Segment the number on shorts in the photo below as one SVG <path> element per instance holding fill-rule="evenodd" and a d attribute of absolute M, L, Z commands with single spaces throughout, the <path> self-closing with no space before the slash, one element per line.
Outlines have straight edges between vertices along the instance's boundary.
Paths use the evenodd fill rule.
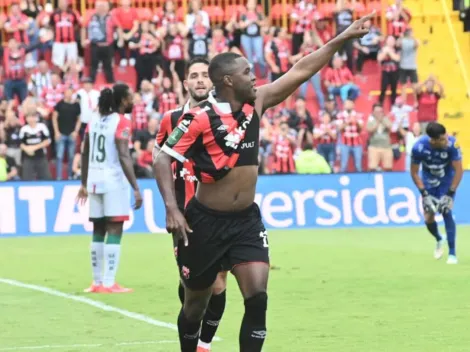
<path fill-rule="evenodd" d="M 267 231 L 262 231 L 261 233 L 260 231 L 260 236 L 263 240 L 263 247 L 268 248 L 269 246 L 267 235 Z"/>
<path fill-rule="evenodd" d="M 105 142 L 105 136 L 101 134 L 100 133 L 97 137 L 97 132 L 93 133 L 93 148 L 91 158 L 93 160 L 95 160 L 100 163 L 105 161 L 106 157 Z M 96 150 L 96 158 L 95 155 L 95 148 Z"/>

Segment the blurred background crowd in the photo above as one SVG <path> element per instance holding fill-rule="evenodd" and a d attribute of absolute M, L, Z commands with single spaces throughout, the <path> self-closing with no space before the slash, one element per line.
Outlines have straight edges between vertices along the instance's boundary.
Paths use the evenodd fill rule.
<path fill-rule="evenodd" d="M 161 7 L 137 6 L 129 0 L 119 0 L 115 3 L 99 0 L 93 2 L 94 8 L 83 11 L 64 0 L 53 3 L 40 3 L 35 0 L 12 1 L 0 17 L 0 28 L 2 32 L 0 86 L 0 181 L 17 180 L 75 179 L 80 177 L 80 144 L 86 124 L 95 113 L 100 89 L 117 81 L 127 82 L 135 89 L 135 105 L 132 113 L 133 137 L 131 147 L 139 177 L 152 177 L 151 167 L 153 143 L 163 113 L 187 102 L 183 83 L 187 61 L 196 56 L 211 57 L 221 52 L 232 51 L 245 55 L 252 64 L 259 85 L 276 80 L 301 58 L 314 51 L 340 33 L 360 15 L 372 9 L 361 1 L 347 0 L 319 4 L 314 0 L 299 0 L 288 8 L 288 14 L 279 14 L 280 8 L 248 0 L 245 4 L 218 6 L 193 0 L 182 6 L 171 0 L 165 1 Z M 369 22 L 370 33 L 359 40 L 347 42 L 327 67 L 302 85 L 296 93 L 280 106 L 266 111 L 261 120 L 260 174 L 392 171 L 408 169 L 411 147 L 429 122 L 437 120 L 438 101 L 445 96 L 444 87 L 434 76 L 420 77 L 417 65 L 417 54 L 422 44 L 414 36 L 411 24 L 412 14 L 399 0 L 386 8 L 377 7 L 378 14 L 375 23 Z"/>

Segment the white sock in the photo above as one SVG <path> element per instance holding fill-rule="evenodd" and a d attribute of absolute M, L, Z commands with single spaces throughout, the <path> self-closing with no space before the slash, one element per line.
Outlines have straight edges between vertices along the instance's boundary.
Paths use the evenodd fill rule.
<path fill-rule="evenodd" d="M 105 264 L 104 273 L 103 285 L 106 287 L 110 287 L 114 285 L 118 266 L 119 264 L 120 251 L 121 247 L 119 244 L 105 244 L 104 249 Z"/>
<path fill-rule="evenodd" d="M 200 347 L 210 350 L 211 346 L 211 343 L 207 343 L 203 342 L 200 340 L 199 339 L 198 346 L 199 347 Z"/>
<path fill-rule="evenodd" d="M 95 285 L 101 285 L 103 280 L 103 270 L 104 248 L 104 242 L 92 242 L 90 251 L 91 253 L 91 262 L 92 266 L 93 284 Z"/>

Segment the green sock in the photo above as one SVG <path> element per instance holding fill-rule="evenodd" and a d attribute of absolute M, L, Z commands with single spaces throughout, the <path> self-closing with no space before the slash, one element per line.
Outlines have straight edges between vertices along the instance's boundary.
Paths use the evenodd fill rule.
<path fill-rule="evenodd" d="M 96 242 L 101 243 L 105 241 L 105 236 L 100 234 L 94 233 L 93 232 L 92 241 L 92 242 Z"/>
<path fill-rule="evenodd" d="M 106 244 L 114 244 L 119 245 L 121 241 L 122 236 L 120 235 L 112 234 L 108 234 L 106 241 Z"/>

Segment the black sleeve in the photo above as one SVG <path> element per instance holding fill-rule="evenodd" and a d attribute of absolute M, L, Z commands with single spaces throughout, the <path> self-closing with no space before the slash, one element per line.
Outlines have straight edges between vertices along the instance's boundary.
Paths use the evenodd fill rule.
<path fill-rule="evenodd" d="M 78 117 L 81 113 L 81 108 L 79 103 L 75 103 L 76 107 L 77 115 Z"/>
<path fill-rule="evenodd" d="M 45 124 L 41 123 L 41 140 L 43 141 L 48 140 L 50 139 L 50 135 L 48 127 Z"/>

